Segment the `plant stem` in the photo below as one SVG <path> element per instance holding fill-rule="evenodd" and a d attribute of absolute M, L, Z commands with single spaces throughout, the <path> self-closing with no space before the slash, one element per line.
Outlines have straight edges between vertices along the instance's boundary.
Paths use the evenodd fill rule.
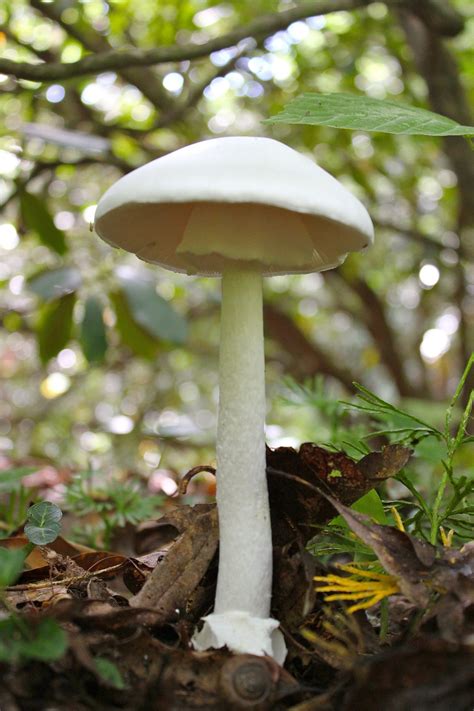
<path fill-rule="evenodd" d="M 432 545 L 436 545 L 440 520 L 439 512 L 444 494 L 449 478 L 450 470 L 446 464 L 438 489 L 435 501 L 433 505 L 431 517 L 431 523 L 430 542 Z"/>
<path fill-rule="evenodd" d="M 265 442 L 264 437 L 265 405 L 263 319 L 262 304 L 262 278 L 260 273 L 247 269 L 233 269 L 224 273 L 222 280 L 222 294 L 219 381 L 220 387 L 217 444 L 217 498 L 220 542 L 219 553 L 219 569 L 214 613 L 222 613 L 234 610 L 247 612 L 254 617 L 268 618 L 270 609 L 272 570 L 272 544 L 269 506 L 265 467 Z"/>

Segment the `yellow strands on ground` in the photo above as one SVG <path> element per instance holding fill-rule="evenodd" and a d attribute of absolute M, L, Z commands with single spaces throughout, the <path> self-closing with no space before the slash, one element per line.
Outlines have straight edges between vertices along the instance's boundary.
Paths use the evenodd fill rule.
<path fill-rule="evenodd" d="M 395 577 L 385 573 L 379 573 L 368 570 L 361 570 L 356 563 L 352 564 L 338 564 L 338 568 L 349 575 L 343 575 L 329 574 L 325 576 L 316 576 L 313 580 L 324 584 L 316 587 L 316 591 L 324 594 L 326 602 L 341 600 L 353 601 L 355 604 L 348 608 L 349 614 L 361 609 L 368 609 L 385 598 L 401 591 Z"/>

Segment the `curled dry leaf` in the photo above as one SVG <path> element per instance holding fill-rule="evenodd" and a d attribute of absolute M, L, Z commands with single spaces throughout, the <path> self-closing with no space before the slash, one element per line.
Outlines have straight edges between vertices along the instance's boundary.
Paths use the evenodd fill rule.
<path fill-rule="evenodd" d="M 295 530 L 303 542 L 307 542 L 315 533 L 314 526 L 324 524 L 335 516 L 333 504 L 317 490 L 322 487 L 340 501 L 350 505 L 382 481 L 398 473 L 407 462 L 411 454 L 411 449 L 397 445 L 389 445 L 380 452 L 372 452 L 357 463 L 342 452 L 331 452 L 312 443 L 301 444 L 298 452 L 292 448 L 282 447 L 275 450 L 267 449 L 267 469 L 274 545 L 282 545 L 295 538 Z M 292 475 L 287 478 L 281 474 Z M 305 487 L 304 482 L 310 485 Z"/>
<path fill-rule="evenodd" d="M 453 643 L 464 641 L 472 644 L 474 637 L 474 617 L 472 613 L 474 609 L 474 542 L 470 541 L 459 551 L 447 549 L 443 549 L 441 558 L 437 561 L 433 574 L 433 586 L 439 595 L 438 599 L 433 608 L 431 615 L 436 618 L 438 628 L 443 639 Z"/>
<path fill-rule="evenodd" d="M 196 517 L 215 508 L 215 504 L 198 504 L 194 506 L 185 505 L 177 507 L 167 514 L 156 521 L 148 521 L 141 524 L 137 527 L 135 537 L 135 550 L 140 554 L 146 553 L 168 547 L 182 533 L 192 525 Z"/>
<path fill-rule="evenodd" d="M 393 527 L 376 524 L 371 522 L 370 518 L 345 506 L 327 494 L 327 498 L 357 536 L 374 551 L 386 571 L 396 578 L 402 593 L 408 597 L 413 603 L 420 607 L 424 607 L 428 604 L 430 597 L 430 592 L 428 584 L 430 572 L 436 557 L 436 548 L 431 545 Z"/>
<path fill-rule="evenodd" d="M 186 607 L 189 599 L 204 576 L 217 549 L 218 541 L 218 526 L 217 511 L 215 507 L 199 508 L 195 513 L 179 511 L 175 520 L 168 517 L 167 526 L 172 519 L 176 528 L 180 527 L 182 531 L 162 562 L 159 563 L 149 576 L 140 592 L 129 601 L 133 607 L 152 608 L 160 612 L 165 620 L 175 620 Z"/>
<path fill-rule="evenodd" d="M 439 631 L 443 639 L 457 643 L 465 639 L 471 639 L 474 632 L 474 624 L 472 620 L 472 611 L 474 607 L 474 543 L 468 543 L 459 551 L 446 548 L 438 549 L 430 544 L 396 528 L 372 523 L 368 517 L 345 506 L 328 494 L 323 493 L 357 536 L 374 551 L 385 570 L 397 580 L 400 590 L 413 605 L 424 612 L 418 625 L 422 628 L 431 620 L 436 619 Z"/>
<path fill-rule="evenodd" d="M 287 630 L 296 630 L 312 609 L 316 599 L 316 594 L 313 580 L 316 570 L 317 563 L 314 557 L 301 546 L 290 544 L 281 548 L 274 548 L 274 579 L 272 597 L 272 609 L 283 627 Z"/>

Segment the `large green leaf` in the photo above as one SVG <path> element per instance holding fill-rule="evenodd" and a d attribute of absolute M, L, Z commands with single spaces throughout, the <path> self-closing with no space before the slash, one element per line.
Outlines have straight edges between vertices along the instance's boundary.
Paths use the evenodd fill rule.
<path fill-rule="evenodd" d="M 264 121 L 264 123 L 272 123 L 320 125 L 338 128 L 399 134 L 437 136 L 474 136 L 474 127 L 461 125 L 446 117 L 423 109 L 392 101 L 380 100 L 358 95 L 335 93 L 305 93 L 291 101 L 280 113 Z"/>
<path fill-rule="evenodd" d="M 157 294 L 153 282 L 144 279 L 142 274 L 138 273 L 132 277 L 119 276 L 119 280 L 134 320 L 153 336 L 160 340 L 165 340 L 181 345 L 186 339 L 187 328 L 185 320 L 173 309 L 167 301 Z"/>
<path fill-rule="evenodd" d="M 93 296 L 86 299 L 83 319 L 80 327 L 79 342 L 86 358 L 90 362 L 98 362 L 102 361 L 107 350 L 108 345 L 103 317 L 103 308 L 99 300 Z"/>
<path fill-rule="evenodd" d="M 58 352 L 64 348 L 70 339 L 73 325 L 73 313 L 76 297 L 75 293 L 70 293 L 46 305 L 41 309 L 37 331 L 40 360 L 45 363 L 58 354 Z"/>
<path fill-rule="evenodd" d="M 38 236 L 42 243 L 49 247 L 62 256 L 67 250 L 65 234 L 55 226 L 53 219 L 50 214 L 45 203 L 35 195 L 22 190 L 19 195 L 21 211 L 23 221 L 29 230 L 34 231 Z"/>
<path fill-rule="evenodd" d="M 151 360 L 155 357 L 157 351 L 158 343 L 151 335 L 135 322 L 131 314 L 125 295 L 120 291 L 110 293 L 110 298 L 114 307 L 117 319 L 116 325 L 122 341 L 126 345 L 135 353 L 138 355 Z"/>
<path fill-rule="evenodd" d="M 82 282 L 81 274 L 75 267 L 63 267 L 58 269 L 42 271 L 27 280 L 27 285 L 30 290 L 45 301 L 49 301 L 78 289 Z"/>

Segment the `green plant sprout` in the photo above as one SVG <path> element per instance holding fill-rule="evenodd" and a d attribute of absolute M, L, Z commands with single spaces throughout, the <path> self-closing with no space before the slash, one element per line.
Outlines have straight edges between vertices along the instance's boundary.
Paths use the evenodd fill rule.
<path fill-rule="evenodd" d="M 54 541 L 59 534 L 62 512 L 56 505 L 44 500 L 30 507 L 26 515 L 25 534 L 29 542 L 20 549 L 9 549 L 0 547 L 0 604 L 9 614 L 0 621 L 0 662 L 7 662 L 11 664 L 18 664 L 33 660 L 48 662 L 54 661 L 62 657 L 67 648 L 67 635 L 55 620 L 48 618 L 41 619 L 38 623 L 33 625 L 12 608 L 4 593 L 4 589 L 14 584 L 23 570 L 26 559 L 36 545 L 45 545 Z"/>
<path fill-rule="evenodd" d="M 318 409 L 330 424 L 330 448 L 344 447 L 350 456 L 363 455 L 368 451 L 367 440 L 377 438 L 378 442 L 407 444 L 415 450 L 415 456 L 404 470 L 395 478 L 406 487 L 411 495 L 410 499 L 384 500 L 385 509 L 395 508 L 397 513 L 390 515 L 396 525 L 400 509 L 404 515 L 403 524 L 409 532 L 433 543 L 446 543 L 447 537 L 455 535 L 460 542 L 473 539 L 474 529 L 474 508 L 472 501 L 474 490 L 474 478 L 472 474 L 472 456 L 466 453 L 468 447 L 474 443 L 474 437 L 467 433 L 474 402 L 474 391 L 469 394 L 465 408 L 458 416 L 458 424 L 453 426 L 454 417 L 459 408 L 459 401 L 474 362 L 474 353 L 470 358 L 446 411 L 443 425 L 437 426 L 402 408 L 384 400 L 360 384 L 354 383 L 357 393 L 357 400 L 336 402 L 328 396 L 320 379 L 301 385 L 286 379 L 283 401 L 288 404 Z M 331 526 L 323 529 L 325 535 L 312 545 L 312 552 L 349 552 L 355 547 L 346 528 L 341 523 L 342 529 Z M 354 420 L 347 417 L 350 410 L 360 416 Z"/>
<path fill-rule="evenodd" d="M 64 506 L 66 510 L 70 511 L 78 516 L 97 515 L 98 522 L 87 525 L 81 524 L 80 530 L 74 530 L 75 538 L 94 547 L 109 547 L 115 530 L 128 524 L 135 525 L 158 514 L 164 498 L 158 495 L 144 497 L 143 492 L 137 484 L 126 484 L 113 481 L 97 486 L 93 481 L 94 472 L 83 472 L 73 478 L 66 491 Z"/>

